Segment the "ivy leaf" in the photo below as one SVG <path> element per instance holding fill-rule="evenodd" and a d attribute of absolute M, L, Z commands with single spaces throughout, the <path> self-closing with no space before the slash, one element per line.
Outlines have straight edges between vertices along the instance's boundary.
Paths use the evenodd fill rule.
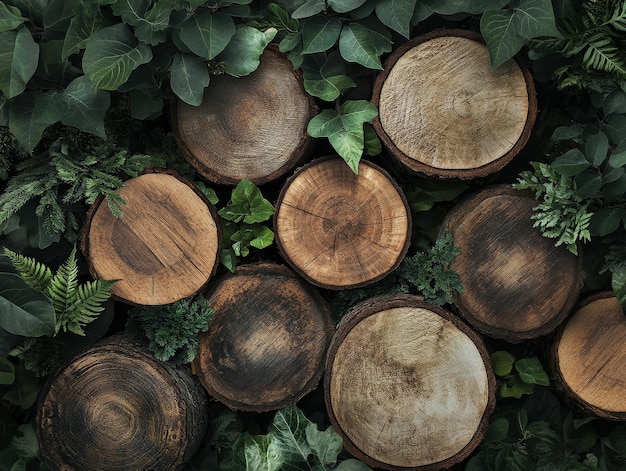
<path fill-rule="evenodd" d="M 351 23 L 342 28 L 339 41 L 339 50 L 343 58 L 349 62 L 355 62 L 368 68 L 382 70 L 382 65 L 372 39 L 368 30 L 363 26 L 357 23 Z"/>
<path fill-rule="evenodd" d="M 373 16 L 369 16 L 358 23 L 363 26 L 368 32 L 371 41 L 376 51 L 377 55 L 380 55 L 386 53 L 391 52 L 392 48 L 392 41 L 391 34 L 388 28 Z"/>
<path fill-rule="evenodd" d="M 611 285 L 613 290 L 621 305 L 626 309 L 626 265 L 622 264 L 615 268 L 612 272 L 612 276 Z"/>
<path fill-rule="evenodd" d="M 269 28 L 264 32 L 258 30 L 252 27 L 240 25 L 224 50 L 217 58 L 225 63 L 225 72 L 237 77 L 248 75 L 257 69 L 260 63 L 260 57 L 266 47 L 272 40 L 278 31 L 274 28 Z"/>
<path fill-rule="evenodd" d="M 588 162 L 589 162 L 595 167 L 599 167 L 605 160 L 607 156 L 609 145 L 608 137 L 603 132 L 599 132 L 590 136 L 585 143 L 585 154 Z"/>
<path fill-rule="evenodd" d="M 0 273 L 0 328 L 16 335 L 31 337 L 50 336 L 55 333 L 55 312 L 49 298 L 42 293 L 27 286 L 19 276 L 11 273 Z"/>
<path fill-rule="evenodd" d="M 191 105 L 197 106 L 201 104 L 203 98 L 204 90 L 208 85 L 210 80 L 208 68 L 206 64 L 195 55 L 179 52 L 174 56 L 170 71 L 170 85 L 174 93 L 183 101 Z"/>
<path fill-rule="evenodd" d="M 17 97 L 12 101 L 9 116 L 9 128 L 11 132 L 22 145 L 30 152 L 32 152 L 42 136 L 44 131 L 48 126 L 61 120 L 65 112 L 66 106 L 60 93 L 55 91 L 49 91 L 45 93 L 36 93 L 24 94 Z"/>
<path fill-rule="evenodd" d="M 490 57 L 491 67 L 495 68 L 502 64 L 519 52 L 526 42 L 526 41 L 518 32 L 513 10 L 487 10 L 482 16 L 480 22 L 480 31 L 486 42 Z"/>
<path fill-rule="evenodd" d="M 515 362 L 515 368 L 519 374 L 521 380 L 527 384 L 535 384 L 545 386 L 549 386 L 549 379 L 537 357 L 531 357 L 529 358 L 524 358 L 520 359 Z"/>
<path fill-rule="evenodd" d="M 244 179 L 234 188 L 231 195 L 231 199 L 228 205 L 218 211 L 219 215 L 229 221 L 238 222 L 244 222 L 249 224 L 266 221 L 273 215 L 274 209 L 270 202 L 264 198 L 259 189 L 249 179 Z"/>
<path fill-rule="evenodd" d="M 314 17 L 304 21 L 302 27 L 302 32 L 303 54 L 308 54 L 325 51 L 332 47 L 338 40 L 342 29 L 342 24 L 339 19 L 330 17 Z"/>
<path fill-rule="evenodd" d="M 503 383 L 500 389 L 500 393 L 503 398 L 515 398 L 519 399 L 526 394 L 532 394 L 534 390 L 534 386 L 535 385 L 517 381 L 510 385 Z"/>
<path fill-rule="evenodd" d="M 15 29 L 23 23 L 27 19 L 22 16 L 21 12 L 17 7 L 13 6 L 7 6 L 4 2 L 0 2 L 0 32 L 9 31 Z"/>
<path fill-rule="evenodd" d="M 127 24 L 121 23 L 98 30 L 90 39 L 85 49 L 83 59 L 83 70 L 90 79 L 93 87 L 104 90 L 115 90 L 127 81 L 132 71 L 142 64 L 149 62 L 152 58 L 152 52 L 149 46 L 142 43 L 138 44 Z"/>
<path fill-rule="evenodd" d="M 68 86 L 63 93 L 63 98 L 67 106 L 67 112 L 63 115 L 62 122 L 67 125 L 73 126 L 81 130 L 98 136 L 104 139 L 105 135 L 104 120 L 106 112 L 110 105 L 110 97 L 108 92 L 101 90 L 95 90 L 91 87 L 90 78 L 84 75 L 73 80 Z"/>
<path fill-rule="evenodd" d="M 515 8 L 514 13 L 517 26 L 517 32 L 524 38 L 529 40 L 533 38 L 544 36 L 553 37 L 562 37 L 561 33 L 556 27 L 554 13 L 551 0 L 523 0 L 520 4 L 518 8 Z"/>
<path fill-rule="evenodd" d="M 254 224 L 250 229 L 252 233 L 253 238 L 249 242 L 252 247 L 259 249 L 263 249 L 273 244 L 274 238 L 274 232 L 267 227 L 261 224 Z"/>
<path fill-rule="evenodd" d="M 326 101 L 333 101 L 350 89 L 356 86 L 355 82 L 346 74 L 345 65 L 338 52 L 334 51 L 327 56 L 325 60 L 321 65 L 316 59 L 314 55 L 307 55 L 305 58 L 301 67 L 304 75 L 304 86 L 306 91 L 311 95 Z"/>
<path fill-rule="evenodd" d="M 30 32 L 27 28 L 23 27 L 18 31 L 7 31 L 0 33 L 0 91 L 8 98 L 12 98 L 22 93 L 25 89 L 26 85 L 37 69 L 39 54 L 39 45 L 34 41 Z"/>
<path fill-rule="evenodd" d="M 180 28 L 180 38 L 185 45 L 195 54 L 209 60 L 215 57 L 224 50 L 227 45 L 236 31 L 235 25 L 231 16 L 222 12 L 210 13 L 206 12 L 199 15 L 195 15 L 184 21 Z"/>
<path fill-rule="evenodd" d="M 507 375 L 511 373 L 515 359 L 513 355 L 506 351 L 497 351 L 492 354 L 490 358 L 493 369 L 495 374 L 502 377 Z"/>
<path fill-rule="evenodd" d="M 292 14 L 292 18 L 297 19 L 308 18 L 314 16 L 323 11 L 326 7 L 324 0 L 308 0 L 308 1 L 296 9 Z"/>
<path fill-rule="evenodd" d="M 410 24 L 416 4 L 416 0 L 382 0 L 376 2 L 375 12 L 377 17 L 383 24 L 407 38 L 409 38 L 410 32 Z"/>
<path fill-rule="evenodd" d="M 364 127 L 364 154 L 371 156 L 379 155 L 382 151 L 382 145 L 378 136 L 371 124 L 365 122 Z"/>
<path fill-rule="evenodd" d="M 579 149 L 572 149 L 556 159 L 551 166 L 561 175 L 566 176 L 573 176 L 580 173 L 590 166 L 586 159 L 584 154 Z"/>

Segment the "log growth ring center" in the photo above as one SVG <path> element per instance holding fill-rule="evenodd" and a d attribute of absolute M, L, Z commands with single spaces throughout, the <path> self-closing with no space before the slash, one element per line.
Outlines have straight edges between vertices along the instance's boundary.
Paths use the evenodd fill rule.
<path fill-rule="evenodd" d="M 395 146 L 409 158 L 435 168 L 446 169 L 474 169 L 493 162 L 511 150 L 521 137 L 527 122 L 529 107 L 529 97 L 523 72 L 514 61 L 508 61 L 494 70 L 490 66 L 488 51 L 484 44 L 467 38 L 447 36 L 428 40 L 410 49 L 399 58 L 390 71 L 382 87 L 379 100 L 380 124 Z"/>
<path fill-rule="evenodd" d="M 483 358 L 473 341 L 451 322 L 424 308 L 405 307 L 388 309 L 369 316 L 359 322 L 344 338 L 338 348 L 333 362 L 330 383 L 331 404 L 337 420 L 352 443 L 362 451 L 379 462 L 399 467 L 419 467 L 443 461 L 460 452 L 471 442 L 481 424 L 489 403 L 488 375 Z"/>

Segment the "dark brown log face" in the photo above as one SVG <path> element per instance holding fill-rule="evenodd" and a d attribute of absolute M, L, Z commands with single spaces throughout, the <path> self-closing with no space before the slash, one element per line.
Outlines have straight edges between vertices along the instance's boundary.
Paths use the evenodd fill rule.
<path fill-rule="evenodd" d="M 537 106 L 532 76 L 511 59 L 494 70 L 490 65 L 488 51 L 479 35 L 470 31 L 454 30 L 438 30 L 408 41 L 393 52 L 385 63 L 384 70 L 376 79 L 372 100 L 379 108 L 379 116 L 372 122 L 379 136 L 392 155 L 413 171 L 436 177 L 469 179 L 487 175 L 501 169 L 518 153 L 528 140 L 536 116 Z"/>
<path fill-rule="evenodd" d="M 233 409 L 256 411 L 269 411 L 292 405 L 317 386 L 323 370 L 324 356 L 332 335 L 333 327 L 327 306 L 315 291 L 287 267 L 271 264 L 239 266 L 234 275 L 226 275 L 211 285 L 207 299 L 215 313 L 209 331 L 200 335 L 200 351 L 193 364 L 193 369 L 209 394 Z"/>
<path fill-rule="evenodd" d="M 291 62 L 274 47 L 268 47 L 262 55 L 259 68 L 248 76 L 238 78 L 226 75 L 212 76 L 200 106 L 191 106 L 179 100 L 173 106 L 172 124 L 179 146 L 190 163 L 207 179 L 221 184 L 235 184 L 246 177 L 256 184 L 262 184 L 282 176 L 305 157 L 312 142 L 306 131 L 309 120 L 316 114 L 316 108 L 312 99 L 304 90 L 301 76 L 292 69 Z"/>
<path fill-rule="evenodd" d="M 277 244 L 286 261 L 299 273 L 311 283 L 330 289 L 343 289 L 366 285 L 384 277 L 398 266 L 408 249 L 411 231 L 411 219 L 409 207 L 401 190 L 383 170 L 368 162 L 360 161 L 358 176 L 340 158 L 327 158 L 317 160 L 302 168 L 287 182 L 278 198 L 274 220 Z"/>
<path fill-rule="evenodd" d="M 340 322 L 328 352 L 324 385 L 327 408 L 331 422 L 344 439 L 344 445 L 352 454 L 372 466 L 393 470 L 435 470 L 447 468 L 464 460 L 482 440 L 495 404 L 495 381 L 485 347 L 478 335 L 457 318 L 441 308 L 427 304 L 416 296 L 400 296 L 372 298 L 353 307 Z"/>
<path fill-rule="evenodd" d="M 206 394 L 187 370 L 177 369 L 156 360 L 135 344 L 120 336 L 108 339 L 78 355 L 50 381 L 41 398 L 36 417 L 38 438 L 43 458 L 61 471 L 126 471 L 130 470 L 165 471 L 180 469 L 197 449 L 205 433 L 208 421 Z"/>
<path fill-rule="evenodd" d="M 146 173 L 128 181 L 117 192 L 125 201 L 122 218 L 115 218 L 102 198 L 90 210 L 87 224 L 83 231 L 83 249 L 95 278 L 120 280 L 112 286 L 112 293 L 121 300 L 140 305 L 155 305 L 171 303 L 194 295 L 205 285 L 216 269 L 219 250 L 219 230 L 215 208 L 191 184 L 177 174 L 160 173 Z"/>
<path fill-rule="evenodd" d="M 559 385 L 571 399 L 586 412 L 614 420 L 626 420 L 626 350 L 623 345 L 626 334 L 626 317 L 618 300 L 612 292 L 605 292 L 588 297 L 579 304 L 573 314 L 558 332 L 552 347 L 552 364 Z"/>
<path fill-rule="evenodd" d="M 454 301 L 462 316 L 482 332 L 494 337 L 516 342 L 548 334 L 564 319 L 576 300 L 582 281 L 581 260 L 562 246 L 554 247 L 554 240 L 543 237 L 539 229 L 533 227 L 532 209 L 537 203 L 531 195 L 503 185 L 485 189 L 460 203 L 447 217 L 443 226 L 452 232 L 455 244 L 462 250 L 450 267 L 460 274 L 464 287 L 464 292 L 454 294 Z"/>

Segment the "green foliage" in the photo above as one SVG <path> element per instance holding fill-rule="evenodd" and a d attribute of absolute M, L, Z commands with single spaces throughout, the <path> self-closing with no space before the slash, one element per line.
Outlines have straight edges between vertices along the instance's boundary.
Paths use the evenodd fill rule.
<path fill-rule="evenodd" d="M 501 398 L 520 398 L 524 395 L 533 394 L 535 385 L 549 386 L 549 379 L 538 358 L 535 356 L 516 360 L 514 356 L 506 351 L 496 351 L 490 357 L 492 366 L 498 381 L 498 390 Z"/>
<path fill-rule="evenodd" d="M 13 436 L 8 446 L 0 451 L 0 471 L 17 471 L 26 470 L 28 464 L 38 459 L 38 454 L 39 448 L 37 439 L 34 428 L 31 424 L 23 424 L 18 427 L 17 434 Z"/>
<path fill-rule="evenodd" d="M 0 385 L 12 385 L 15 379 L 15 367 L 12 362 L 5 358 L 0 358 Z"/>
<path fill-rule="evenodd" d="M 148 348 L 157 360 L 168 361 L 176 365 L 180 365 L 192 362 L 199 350 L 198 333 L 207 331 L 214 312 L 202 297 L 194 300 L 184 299 L 171 304 L 145 308 L 135 308 L 130 310 L 126 326 L 126 331 L 131 337 L 147 343 Z"/>
<path fill-rule="evenodd" d="M 53 333 L 57 334 L 61 331 L 68 331 L 81 336 L 85 335 L 83 327 L 96 319 L 104 308 L 102 304 L 109 298 L 111 293 L 110 288 L 116 280 L 96 280 L 78 284 L 78 269 L 76 255 L 76 246 L 68 258 L 53 275 L 50 269 L 34 259 L 23 256 L 5 248 L 4 253 L 9 258 L 21 279 L 32 289 L 45 294 L 44 298 L 51 306 L 56 319 Z M 20 335 L 31 337 L 38 336 L 21 333 Z M 51 335 L 47 330 L 39 335 Z"/>
<path fill-rule="evenodd" d="M 271 203 L 263 197 L 260 190 L 249 179 L 244 179 L 233 189 L 229 203 L 218 211 L 223 220 L 222 234 L 223 244 L 221 255 L 221 263 L 232 272 L 236 269 L 237 257 L 247 257 L 250 253 L 250 248 L 263 249 L 270 246 L 274 240 L 274 234 L 271 229 L 262 223 L 270 219 L 274 213 L 274 209 Z"/>

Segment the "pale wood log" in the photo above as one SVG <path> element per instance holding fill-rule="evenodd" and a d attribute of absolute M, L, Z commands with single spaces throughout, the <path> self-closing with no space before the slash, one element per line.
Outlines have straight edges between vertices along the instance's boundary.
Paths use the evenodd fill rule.
<path fill-rule="evenodd" d="M 324 385 L 326 403 L 331 423 L 344 439 L 344 445 L 350 453 L 372 466 L 393 470 L 437 470 L 447 468 L 464 460 L 482 440 L 495 404 L 495 381 L 486 349 L 480 337 L 459 319 L 442 308 L 428 304 L 416 296 L 400 295 L 373 298 L 354 306 L 340 322 L 328 352 Z"/>
<path fill-rule="evenodd" d="M 330 289 L 343 289 L 367 285 L 384 277 L 399 265 L 408 249 L 411 232 L 411 216 L 408 204 L 402 191 L 386 172 L 372 163 L 362 160 L 358 168 L 359 172 L 356 176 L 341 158 L 331 157 L 317 160 L 299 169 L 285 184 L 277 200 L 274 221 L 277 245 L 284 259 L 309 282 Z"/>
<path fill-rule="evenodd" d="M 379 115 L 373 122 L 375 129 L 390 153 L 411 170 L 434 177 L 470 179 L 487 175 L 499 170 L 518 154 L 529 138 L 537 111 L 537 102 L 532 78 L 527 70 L 511 59 L 495 69 L 491 68 L 487 49 L 479 34 L 468 31 L 442 29 L 414 38 L 396 49 L 385 62 L 384 69 L 375 81 L 372 101 L 379 107 Z"/>
<path fill-rule="evenodd" d="M 109 338 L 75 356 L 68 365 L 50 379 L 41 396 L 36 415 L 36 429 L 42 459 L 58 471 L 168 471 L 180 469 L 198 448 L 206 431 L 208 422 L 207 395 L 188 369 L 178 369 L 155 359 L 138 345 L 120 334 Z"/>
<path fill-rule="evenodd" d="M 220 236 L 216 210 L 193 184 L 174 172 L 153 169 L 128 181 L 117 192 L 127 203 L 122 206 L 123 216 L 119 219 L 113 215 L 103 197 L 96 201 L 90 210 L 82 236 L 82 250 L 88 261 L 92 275 L 99 279 L 118 280 L 112 287 L 112 293 L 119 299 L 136 305 L 155 305 L 168 304 L 194 295 L 202 289 L 217 268 Z"/>
<path fill-rule="evenodd" d="M 275 47 L 269 46 L 262 55 L 258 69 L 248 76 L 238 77 L 227 75 L 212 76 L 200 106 L 189 105 L 179 100 L 175 101 L 172 108 L 172 127 L 179 146 L 186 158 L 204 178 L 222 184 L 234 185 L 246 177 L 258 185 L 277 179 L 295 166 L 308 156 L 313 141 L 306 132 L 308 122 L 318 112 L 313 100 L 304 90 L 301 72 L 294 71 L 288 58 Z"/>
<path fill-rule="evenodd" d="M 460 275 L 464 288 L 463 292 L 453 294 L 453 300 L 461 315 L 479 331 L 490 336 L 507 340 L 514 343 L 548 334 L 556 328 L 569 313 L 577 298 L 584 276 L 581 266 L 581 259 L 567 250 L 563 245 L 556 247 L 555 240 L 544 237 L 531 219 L 536 202 L 532 194 L 513 189 L 508 185 L 495 185 L 484 189 L 460 202 L 448 213 L 441 230 L 450 230 L 454 239 L 454 244 L 462 250 L 450 267 Z"/>

